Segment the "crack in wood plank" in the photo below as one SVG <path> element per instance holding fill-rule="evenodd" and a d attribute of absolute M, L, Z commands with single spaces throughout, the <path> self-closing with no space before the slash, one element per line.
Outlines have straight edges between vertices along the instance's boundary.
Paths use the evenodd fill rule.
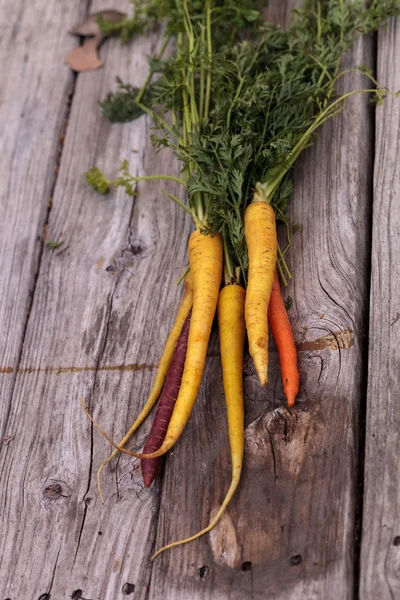
<path fill-rule="evenodd" d="M 312 341 L 308 341 L 302 342 L 297 345 L 297 349 L 301 352 L 306 351 L 316 351 L 328 348 L 332 350 L 348 349 L 352 347 L 354 343 L 353 332 L 351 329 L 344 329 L 336 332 L 332 332 L 327 335 Z"/>
<path fill-rule="evenodd" d="M 144 363 L 127 363 L 129 364 L 111 365 L 86 365 L 81 367 L 76 366 L 26 367 L 19 367 L 16 372 L 25 374 L 44 373 L 55 373 L 57 374 L 104 371 L 126 371 L 131 372 L 153 370 L 157 368 L 157 363 L 152 363 L 148 364 Z M 312 341 L 305 341 L 297 344 L 297 350 L 300 352 L 311 352 L 323 350 L 328 348 L 334 351 L 342 349 L 350 349 L 354 343 L 353 331 L 350 329 L 344 329 L 329 334 Z M 0 374 L 11 374 L 15 372 L 14 368 L 10 366 L 0 367 Z M 219 354 L 208 354 L 208 358 L 212 358 L 219 357 Z"/>
<path fill-rule="evenodd" d="M 56 373 L 57 375 L 61 374 L 104 371 L 132 372 L 153 370 L 157 368 L 157 364 L 135 363 L 128 363 L 130 364 L 112 365 L 102 365 L 98 366 L 94 365 L 88 365 L 81 367 L 76 366 L 44 367 L 19 367 L 17 370 L 18 373 L 26 374 L 45 373 Z M 0 374 L 10 374 L 14 372 L 13 367 L 0 368 Z"/>
<path fill-rule="evenodd" d="M 46 229 L 49 221 L 50 213 L 52 209 L 52 200 L 57 181 L 59 168 L 64 148 L 64 141 L 68 125 L 68 119 L 70 112 L 72 101 L 76 86 L 77 76 L 73 74 L 69 77 L 71 81 L 66 88 L 68 96 L 68 101 L 65 106 L 63 119 L 60 119 L 61 127 L 54 131 L 58 137 L 58 142 L 53 157 L 48 157 L 54 160 L 54 171 L 51 178 L 49 200 L 47 200 L 46 210 L 43 225 L 38 224 L 39 228 Z M 27 289 L 25 316 L 21 330 L 21 337 L 16 355 L 17 365 L 21 361 L 24 342 L 25 341 L 31 309 L 32 308 L 44 250 L 45 246 L 45 240 L 41 236 L 37 241 L 34 250 L 34 254 L 32 264 L 36 266 L 33 275 L 33 283 L 31 287 Z M 11 383 L 10 390 L 4 410 L 3 418 L 0 422 L 0 437 L 4 434 L 9 418 L 12 400 L 16 383 L 16 375 L 17 371 L 13 370 L 13 379 Z M 15 146 L 14 153 L 17 147 Z"/>
<path fill-rule="evenodd" d="M 83 588 L 84 597 L 117 597 L 126 581 L 134 581 L 135 595 L 143 600 L 152 567 L 149 557 L 153 548 L 160 495 L 158 481 L 151 491 L 144 490 L 140 502 L 132 491 L 139 478 L 122 477 L 128 461 L 121 460 L 117 475 L 123 478 L 119 491 L 121 501 L 117 505 L 114 485 L 105 509 L 97 503 L 81 504 L 91 496 L 96 499 L 96 482 L 88 467 L 95 469 L 104 457 L 105 447 L 102 439 L 92 435 L 90 426 L 81 416 L 75 400 L 82 393 L 95 409 L 104 410 L 107 429 L 122 431 L 139 408 L 151 384 L 151 365 L 157 361 L 180 299 L 181 289 L 174 285 L 186 261 L 185 241 L 189 236 L 192 224 L 171 202 L 159 210 L 161 187 L 158 182 L 145 182 L 135 204 L 119 190 L 111 193 L 105 202 L 86 187 L 81 171 L 95 163 L 102 169 L 129 155 L 131 148 L 148 146 L 148 150 L 132 158 L 131 171 L 152 172 L 161 165 L 176 172 L 176 161 L 167 153 L 160 158 L 152 150 L 144 129 L 152 124 L 143 118 L 127 126 L 109 125 L 101 115 L 97 103 L 113 85 L 116 69 L 124 80 L 143 80 L 148 68 L 149 38 L 140 36 L 134 42 L 134 52 L 113 39 L 104 46 L 105 68 L 78 78 L 49 224 L 52 237 L 66 231 L 70 249 L 60 257 L 44 250 L 20 365 L 14 353 L 5 354 L 0 364 L 14 369 L 1 380 L 8 384 L 15 374 L 16 384 L 8 426 L 17 436 L 2 452 L 0 502 L 4 521 L 0 541 L 2 590 L 11 597 L 26 598 L 32 590 L 47 589 L 54 576 L 52 594 L 57 598 L 72 592 L 70 581 Z M 134 256 L 138 234 L 143 245 L 153 253 L 153 259 L 136 260 L 131 279 L 126 271 L 121 274 L 110 311 L 109 301 L 119 274 L 112 278 L 105 268 L 119 249 L 132 245 Z M 54 500 L 48 510 L 42 510 L 43 483 L 45 479 L 65 482 L 72 495 Z M 56 378 L 55 366 L 84 368 L 83 374 Z M 117 573 L 111 572 L 109 548 L 118 547 L 118 556 L 125 556 Z M 40 376 L 19 372 L 20 368 L 52 368 Z M 49 15 L 59 3 L 35 0 Z M 149 368 L 127 366 L 130 357 L 139 357 Z M 120 376 L 120 370 L 142 370 L 141 377 Z M 60 47 L 67 37 L 66 30 L 69 20 L 64 20 Z M 51 573 L 61 540 L 62 544 L 57 569 Z M 150 33 L 154 44 L 160 43 L 159 35 Z M 99 256 L 104 256 L 104 263 L 95 264 Z M 29 572 L 29 582 L 19 576 Z M 65 3 L 65 12 L 73 3 Z M 117 378 L 109 377 L 115 369 Z M 71 564 L 78 549 L 76 563 Z"/>

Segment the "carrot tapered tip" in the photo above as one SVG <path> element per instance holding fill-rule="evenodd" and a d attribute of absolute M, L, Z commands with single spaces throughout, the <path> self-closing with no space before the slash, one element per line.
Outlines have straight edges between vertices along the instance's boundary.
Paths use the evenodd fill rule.
<path fill-rule="evenodd" d="M 143 476 L 143 481 L 146 488 L 149 488 L 151 485 L 154 479 L 154 476 L 146 475 Z"/>
<path fill-rule="evenodd" d="M 257 368 L 257 364 L 256 366 L 256 370 L 260 384 L 264 387 L 267 385 L 268 381 L 268 376 L 266 372 L 265 373 L 265 368 Z"/>
<path fill-rule="evenodd" d="M 268 379 L 265 375 L 264 377 L 259 377 L 260 382 L 263 387 L 266 387 L 268 383 Z"/>

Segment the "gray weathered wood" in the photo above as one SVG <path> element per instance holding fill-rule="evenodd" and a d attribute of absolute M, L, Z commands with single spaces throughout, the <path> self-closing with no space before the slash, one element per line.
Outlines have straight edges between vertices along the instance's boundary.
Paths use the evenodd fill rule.
<path fill-rule="evenodd" d="M 135 584 L 134 598 L 160 600 L 269 598 L 279 600 L 353 598 L 354 539 L 357 493 L 359 403 L 362 399 L 366 348 L 373 141 L 373 116 L 366 97 L 353 98 L 342 115 L 323 128 L 316 146 L 307 151 L 295 170 L 295 191 L 291 214 L 304 228 L 295 237 L 289 259 L 294 278 L 286 293 L 293 298 L 292 318 L 299 347 L 302 388 L 297 406 L 290 413 L 284 406 L 277 356 L 272 343 L 270 386 L 261 391 L 248 355 L 245 366 L 246 418 L 246 460 L 241 486 L 223 520 L 209 536 L 161 556 L 153 566 L 148 559 L 154 547 L 194 532 L 207 523 L 228 488 L 230 463 L 217 333 L 212 338 L 203 385 L 187 429 L 167 460 L 164 482 L 144 490 L 136 461 L 124 456 L 104 469 L 104 508 L 97 495 L 96 470 L 111 448 L 85 418 L 78 401 L 81 395 L 114 440 L 122 435 L 145 400 L 182 291 L 173 284 L 185 267 L 190 219 L 162 196 L 163 183 L 140 184 L 135 200 L 115 191 L 103 199 L 87 188 L 81 173 L 94 163 L 110 172 L 121 158 L 128 158 L 133 173 L 178 173 L 179 167 L 168 153 L 154 154 L 148 140 L 151 122 L 145 117 L 132 124 L 110 126 L 100 115 L 96 104 L 113 86 L 115 73 L 132 82 L 144 79 L 146 59 L 160 40 L 157 32 L 126 47 L 110 40 L 99 50 L 106 68 L 78 77 L 49 220 L 49 238 L 65 240 L 58 252 L 43 248 L 37 282 L 35 276 L 41 249 L 40 237 L 55 176 L 59 139 L 73 78 L 62 61 L 76 42 L 64 32 L 81 19 L 86 5 L 35 0 L 28 4 L 16 2 L 2 11 L 0 57 L 7 56 L 6 73 L 1 89 L 0 122 L 4 151 L 1 158 L 2 189 L 0 235 L 0 421 L 6 434 L 0 449 L 0 597 L 6 599 L 70 598 L 76 589 L 92 600 L 119 599 L 125 583 Z M 399 226 L 396 205 L 399 108 L 390 98 L 377 115 L 371 351 L 361 592 L 361 599 L 399 598 L 399 502 L 399 470 L 395 452 L 398 431 L 396 365 L 398 275 L 393 245 Z M 398 25 L 379 36 L 379 80 L 393 88 L 398 87 Z M 373 63 L 371 41 L 363 40 L 350 55 L 345 64 Z M 272 3 L 270 16 L 287 24 L 289 9 L 301 1 Z M 347 89 L 361 86 L 360 77 L 353 74 L 343 82 Z M 32 288 L 36 291 L 29 319 L 25 316 Z M 139 448 L 149 427 L 147 423 L 134 442 Z M 128 0 L 120 0 L 114 8 L 128 10 Z M 97 0 L 90 10 L 104 8 Z M 15 52 L 7 51 L 13 37 Z"/>
<path fill-rule="evenodd" d="M 299 9 L 304 5 L 302 0 L 286 0 L 282 2 L 269 2 L 268 7 L 265 11 L 265 15 L 266 19 L 275 24 L 280 26 L 283 29 L 287 29 L 292 21 L 292 11 L 295 9 Z"/>
<path fill-rule="evenodd" d="M 0 441 L 5 434 L 12 393 L 25 330 L 26 316 L 34 286 L 41 246 L 41 239 L 49 202 L 56 176 L 55 172 L 60 139 L 68 107 L 68 96 L 73 87 L 73 75 L 63 67 L 63 57 L 78 43 L 65 31 L 83 16 L 86 3 L 74 0 L 65 5 L 55 0 L 44 3 L 40 0 L 29 1 L 17 0 L 11 4 L 3 0 L 0 3 L 0 61 L 1 67 L 0 104 L 0 126 L 1 144 L 0 167 L 0 379 Z"/>
<path fill-rule="evenodd" d="M 251 362 L 247 362 L 245 373 L 247 418 L 245 467 L 240 488 L 220 525 L 209 535 L 189 545 L 176 548 L 158 558 L 153 572 L 150 598 L 174 600 L 209 598 L 228 599 L 253 598 L 286 599 L 349 599 L 353 597 L 353 558 L 357 468 L 357 421 L 361 390 L 366 323 L 370 195 L 373 144 L 372 115 L 367 98 L 357 97 L 350 102 L 342 115 L 324 127 L 314 148 L 307 151 L 295 170 L 295 189 L 291 214 L 302 226 L 302 231 L 295 236 L 289 258 L 294 277 L 286 293 L 293 297 L 293 307 L 290 312 L 299 345 L 302 391 L 297 404 L 290 413 L 285 409 L 275 355 L 271 367 L 270 386 L 264 391 L 260 390 Z M 221 501 L 229 483 L 229 456 L 219 359 L 211 357 L 208 361 L 204 382 L 193 415 L 181 440 L 168 460 L 163 488 L 157 546 L 190 535 L 206 525 Z M 371 41 L 361 40 L 348 58 L 346 65 L 372 63 Z M 342 84 L 348 89 L 360 87 L 360 76 L 353 74 Z"/>
<path fill-rule="evenodd" d="M 114 169 L 121 159 L 128 158 L 133 173 L 177 172 L 175 162 L 169 153 L 156 156 L 150 148 L 149 135 L 150 120 L 143 118 L 129 125 L 110 125 L 99 113 L 97 103 L 113 86 L 116 73 L 129 81 L 141 82 L 147 71 L 147 55 L 153 54 L 160 35 L 156 33 L 127 47 L 115 40 L 106 43 L 101 50 L 106 68 L 78 77 L 49 223 L 49 237 L 64 240 L 62 251 L 44 251 L 7 425 L 7 435 L 12 439 L 2 447 L 0 509 L 2 515 L 0 596 L 21 600 L 51 592 L 52 599 L 68 598 L 79 588 L 84 598 L 121 598 L 123 585 L 128 582 L 135 585 L 135 598 L 145 599 L 150 578 L 150 553 L 153 543 L 159 499 L 159 486 L 144 490 L 136 463 L 125 457 L 104 472 L 105 507 L 101 507 L 96 488 L 96 470 L 111 448 L 90 425 L 79 404 L 80 395 L 114 439 L 121 437 L 147 396 L 163 344 L 172 323 L 181 292 L 175 283 L 186 265 L 186 244 L 191 227 L 189 218 L 162 194 L 163 183 L 140 185 L 135 200 L 118 191 L 104 198 L 87 189 L 82 172 L 94 163 L 107 170 Z M 117 8 L 128 9 L 128 2 L 119 2 Z M 64 22 L 59 31 L 60 38 L 68 24 Z"/>
<path fill-rule="evenodd" d="M 374 185 L 371 295 L 367 408 L 367 421 L 365 467 L 365 492 L 363 520 L 361 566 L 361 600 L 394 600 L 400 598 L 400 463 L 399 459 L 400 401 L 399 367 L 400 353 L 400 272 L 398 256 L 399 252 L 400 218 L 399 202 L 400 198 L 400 100 L 389 96 L 384 105 L 376 109 L 376 144 Z M 378 34 L 378 81 L 392 90 L 400 90 L 400 19 L 393 19 L 388 28 Z"/>

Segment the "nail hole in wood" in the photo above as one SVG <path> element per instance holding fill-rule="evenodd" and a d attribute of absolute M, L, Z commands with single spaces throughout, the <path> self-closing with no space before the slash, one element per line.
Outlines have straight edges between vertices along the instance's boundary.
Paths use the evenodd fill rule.
<path fill-rule="evenodd" d="M 74 591 L 71 596 L 72 600 L 78 600 L 82 598 L 82 590 L 80 589 L 78 589 Z"/>
<path fill-rule="evenodd" d="M 125 595 L 129 595 L 134 593 L 135 589 L 135 585 L 131 583 L 128 582 L 124 584 L 122 588 L 122 593 Z"/>
<path fill-rule="evenodd" d="M 198 569 L 198 573 L 200 578 L 204 578 L 208 576 L 209 570 L 208 566 L 204 565 Z"/>
<path fill-rule="evenodd" d="M 295 555 L 290 558 L 290 565 L 292 566 L 296 566 L 302 563 L 302 559 L 303 560 L 301 555 Z"/>
<path fill-rule="evenodd" d="M 103 533 L 104 532 L 100 531 L 98 533 L 99 536 L 103 535 Z"/>
<path fill-rule="evenodd" d="M 400 546 L 400 536 L 396 536 L 393 541 L 393 545 L 396 546 Z"/>
<path fill-rule="evenodd" d="M 144 251 L 144 250 L 143 246 L 139 243 L 137 244 L 131 244 L 130 249 L 133 255 L 141 255 Z"/>
<path fill-rule="evenodd" d="M 252 565 L 251 561 L 244 561 L 241 566 L 241 570 L 244 572 L 251 571 L 252 569 Z"/>

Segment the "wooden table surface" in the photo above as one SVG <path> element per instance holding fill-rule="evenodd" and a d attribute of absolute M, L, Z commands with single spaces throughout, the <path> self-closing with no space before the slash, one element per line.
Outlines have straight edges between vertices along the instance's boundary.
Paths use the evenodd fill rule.
<path fill-rule="evenodd" d="M 314 147 L 306 151 L 294 170 L 294 195 L 290 213 L 303 228 L 295 235 L 288 259 L 294 277 L 285 293 L 294 299 L 290 314 L 298 344 L 302 386 L 297 404 L 290 412 L 285 408 L 275 350 L 271 347 L 272 368 L 269 388 L 261 390 L 248 355 L 245 363 L 246 419 L 246 459 L 241 486 L 219 526 L 211 534 L 149 562 L 152 551 L 164 543 L 193 533 L 206 524 L 222 499 L 229 483 L 230 463 L 217 336 L 214 332 L 201 391 L 184 436 L 167 458 L 163 480 L 148 489 L 143 488 L 138 462 L 124 455 L 104 469 L 105 506 L 100 503 L 96 485 L 96 470 L 111 448 L 80 410 L 80 395 L 113 438 L 120 439 L 145 400 L 182 291 L 174 284 L 185 267 L 190 218 L 162 196 L 163 183 L 141 183 L 134 199 L 119 191 L 100 198 L 86 186 L 82 172 L 95 164 L 113 176 L 119 161 L 127 157 L 133 174 L 178 173 L 178 165 L 167 151 L 156 155 L 148 141 L 152 122 L 146 116 L 128 125 L 110 125 L 101 115 L 97 104 L 114 85 L 115 76 L 141 84 L 147 71 L 146 57 L 154 52 L 160 40 L 156 33 L 125 46 L 109 39 L 100 51 L 105 67 L 75 76 L 62 62 L 79 41 L 66 32 L 88 13 L 105 7 L 99 0 L 0 0 L 0 53 L 2 68 L 0 91 L 0 501 L 0 600 L 60 600 L 70 598 L 113 600 L 130 596 L 136 600 L 270 599 L 289 600 L 400 600 L 400 476 L 399 445 L 400 413 L 400 142 L 400 99 L 387 98 L 383 107 L 373 107 L 366 96 L 353 97 L 342 114 L 324 126 Z M 372 39 L 361 39 L 346 58 L 346 65 L 367 64 L 376 69 L 380 84 L 400 89 L 400 18 Z M 285 25 L 296 1 L 271 0 L 270 18 Z M 363 77 L 354 73 L 343 78 L 343 90 L 364 87 Z M 46 238 L 64 243 L 57 251 L 43 245 Z M 150 426 L 146 423 L 133 446 L 140 447 Z M 128 10 L 128 1 L 118 0 L 114 8 Z M 168 190 L 180 193 L 173 183 Z"/>

